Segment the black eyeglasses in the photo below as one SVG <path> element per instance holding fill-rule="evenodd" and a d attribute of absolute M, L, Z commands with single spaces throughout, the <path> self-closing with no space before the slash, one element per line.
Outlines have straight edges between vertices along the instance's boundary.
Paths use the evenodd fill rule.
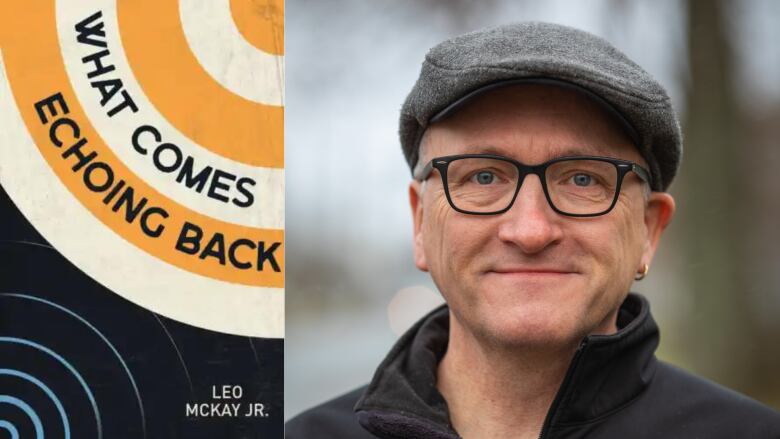
<path fill-rule="evenodd" d="M 616 203 L 624 177 L 628 172 L 633 171 L 647 184 L 651 184 L 651 176 L 645 168 L 633 162 L 614 158 L 594 156 L 573 156 L 556 158 L 535 166 L 529 166 L 507 157 L 489 154 L 465 154 L 434 158 L 414 176 L 416 180 L 425 181 L 435 167 L 441 176 L 446 196 L 452 208 L 461 213 L 479 215 L 493 215 L 503 213 L 510 209 L 526 176 L 533 173 L 540 178 L 545 196 L 552 209 L 559 214 L 576 217 L 589 217 L 603 215 L 609 212 Z"/>

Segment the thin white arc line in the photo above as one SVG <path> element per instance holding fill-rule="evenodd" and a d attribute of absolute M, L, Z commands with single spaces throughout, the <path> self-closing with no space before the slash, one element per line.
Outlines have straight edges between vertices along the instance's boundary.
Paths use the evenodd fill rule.
<path fill-rule="evenodd" d="M 154 317 L 160 325 L 170 341 L 174 348 L 184 370 L 190 388 L 190 392 L 191 396 L 194 396 L 194 389 L 188 369 L 182 355 L 175 342 L 168 330 L 159 317 L 156 313 L 149 311 Z"/>

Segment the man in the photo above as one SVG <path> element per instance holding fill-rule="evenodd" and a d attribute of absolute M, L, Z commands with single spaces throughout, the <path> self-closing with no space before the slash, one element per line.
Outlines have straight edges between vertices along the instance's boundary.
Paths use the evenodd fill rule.
<path fill-rule="evenodd" d="M 419 78 L 402 108 L 400 133 L 403 149 L 414 176 L 409 192 L 414 221 L 414 254 L 416 266 L 430 274 L 448 304 L 423 318 L 399 340 L 378 369 L 369 385 L 301 414 L 287 424 L 287 438 L 763 438 L 780 437 L 780 415 L 763 405 L 655 359 L 658 331 L 644 297 L 628 293 L 631 283 L 646 276 L 662 233 L 675 211 L 674 199 L 666 192 L 677 170 L 682 149 L 679 125 L 665 90 L 642 69 L 600 38 L 568 27 L 541 23 L 522 23 L 468 34 L 443 42 L 428 53 Z"/>

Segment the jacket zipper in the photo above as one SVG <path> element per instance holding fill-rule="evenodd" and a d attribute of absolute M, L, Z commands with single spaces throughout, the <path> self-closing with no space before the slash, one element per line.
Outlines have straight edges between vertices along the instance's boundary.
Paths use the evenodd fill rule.
<path fill-rule="evenodd" d="M 579 361 L 587 345 L 587 338 L 582 340 L 577 349 L 565 376 L 560 388 L 559 389 L 547 414 L 538 438 L 541 439 L 545 438 L 554 414 L 557 410 L 563 396 L 565 394 L 574 373 L 579 363 Z"/>

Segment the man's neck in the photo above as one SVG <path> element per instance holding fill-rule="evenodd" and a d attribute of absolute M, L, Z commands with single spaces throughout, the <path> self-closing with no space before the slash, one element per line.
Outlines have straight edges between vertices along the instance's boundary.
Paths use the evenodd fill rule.
<path fill-rule="evenodd" d="M 565 346 L 547 347 L 543 350 L 533 348 L 497 346 L 484 343 L 458 323 L 457 319 L 450 313 L 450 337 L 447 351 L 437 367 L 437 387 L 447 402 L 452 425 L 464 439 L 481 438 L 537 438 L 553 400 L 564 378 L 577 347 L 579 340 Z"/>

